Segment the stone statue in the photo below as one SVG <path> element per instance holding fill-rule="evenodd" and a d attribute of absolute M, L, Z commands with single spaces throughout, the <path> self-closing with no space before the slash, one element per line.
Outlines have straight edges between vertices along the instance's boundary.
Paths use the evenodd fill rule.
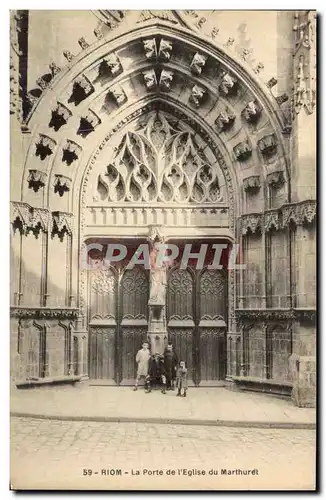
<path fill-rule="evenodd" d="M 157 247 L 153 247 L 150 253 L 151 270 L 150 271 L 150 290 L 149 305 L 165 306 L 166 299 L 167 277 L 166 265 L 164 262 L 157 266 L 157 254 L 159 250 Z"/>

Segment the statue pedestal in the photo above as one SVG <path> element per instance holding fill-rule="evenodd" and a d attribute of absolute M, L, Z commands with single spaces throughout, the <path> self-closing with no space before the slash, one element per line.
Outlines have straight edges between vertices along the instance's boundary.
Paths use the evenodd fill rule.
<path fill-rule="evenodd" d="M 150 332 L 149 330 L 148 335 L 148 339 L 150 343 L 151 354 L 160 353 L 158 354 L 163 354 L 165 348 L 167 344 L 167 332 Z"/>
<path fill-rule="evenodd" d="M 153 354 L 157 353 L 162 354 L 164 353 L 164 349 L 167 344 L 168 335 L 167 334 L 165 316 L 165 308 L 161 303 L 160 305 L 156 304 L 154 305 L 149 303 L 149 317 L 148 338 L 150 345 L 151 353 Z"/>

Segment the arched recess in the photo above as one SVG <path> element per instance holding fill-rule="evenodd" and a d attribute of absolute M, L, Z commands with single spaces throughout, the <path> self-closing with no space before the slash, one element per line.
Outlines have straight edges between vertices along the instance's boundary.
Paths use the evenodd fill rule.
<path fill-rule="evenodd" d="M 243 63 L 232 58 L 226 49 L 209 42 L 190 29 L 151 19 L 130 32 L 116 31 L 114 35 L 99 40 L 76 57 L 49 82 L 39 99 L 33 102 L 26 124 L 31 133 L 30 145 L 26 157 L 21 185 L 21 203 L 48 211 L 48 220 L 44 223 L 49 252 L 56 233 L 61 241 L 69 237 L 65 251 L 70 278 L 65 278 L 67 305 L 79 308 L 79 330 L 86 330 L 87 304 L 86 272 L 82 269 L 80 258 L 87 238 L 128 235 L 133 226 L 131 236 L 146 237 L 145 224 L 133 219 L 111 223 L 111 232 L 107 233 L 108 219 L 113 215 L 113 206 L 106 196 L 104 183 L 104 200 L 91 200 L 100 175 L 115 160 L 129 133 L 137 134 L 140 121 L 156 112 L 189 136 L 196 154 L 201 156 L 202 166 L 215 167 L 214 173 L 209 172 L 205 190 L 215 174 L 223 194 L 221 199 L 213 200 L 203 196 L 197 204 L 191 193 L 182 200 L 184 213 L 197 209 L 203 213 L 208 206 L 212 216 L 202 231 L 199 225 L 198 235 L 214 237 L 238 243 L 249 227 L 253 233 L 264 225 L 264 213 L 290 201 L 290 181 L 284 120 L 279 105 L 259 80 Z M 241 279 L 231 269 L 228 280 L 228 333 L 237 335 L 235 312 L 242 293 Z M 142 194 L 132 207 L 134 213 L 141 208 L 137 203 L 163 210 L 164 196 L 145 200 Z M 175 238 L 189 225 L 187 215 L 178 232 L 171 231 L 168 237 Z M 51 257 L 45 258 L 43 281 L 52 281 L 47 274 Z M 114 183 L 120 171 L 113 165 L 110 182 Z M 277 225 L 272 213 L 268 220 L 271 227 Z M 102 219 L 100 226 L 93 219 L 99 212 Z M 123 233 L 112 230 L 123 225 L 127 228 Z M 158 178 L 147 172 L 147 179 L 152 175 L 157 188 Z M 45 284 L 42 289 L 45 298 L 48 289 Z M 177 199 L 171 199 L 172 206 L 177 206 Z M 122 179 L 122 183 L 130 182 L 130 177 Z M 231 371 L 232 360 L 228 359 L 228 366 Z M 210 225 L 213 229 L 210 234 L 206 230 Z M 195 235 L 190 231 L 187 236 L 191 238 Z M 216 214 L 216 223 L 210 222 Z"/>

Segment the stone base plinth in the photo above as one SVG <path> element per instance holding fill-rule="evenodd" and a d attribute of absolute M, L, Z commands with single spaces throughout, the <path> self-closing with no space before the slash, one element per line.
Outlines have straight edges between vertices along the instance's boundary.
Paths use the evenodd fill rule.
<path fill-rule="evenodd" d="M 301 356 L 294 353 L 290 358 L 290 371 L 292 375 L 293 383 L 292 395 L 291 396 L 296 406 L 303 407 L 309 407 L 313 408 L 316 407 L 316 358 L 313 356 Z"/>
<path fill-rule="evenodd" d="M 150 343 L 150 346 L 151 354 L 160 353 L 158 354 L 163 354 L 164 352 L 164 348 L 166 347 L 167 343 L 167 332 L 149 332 L 148 335 L 148 339 Z"/>

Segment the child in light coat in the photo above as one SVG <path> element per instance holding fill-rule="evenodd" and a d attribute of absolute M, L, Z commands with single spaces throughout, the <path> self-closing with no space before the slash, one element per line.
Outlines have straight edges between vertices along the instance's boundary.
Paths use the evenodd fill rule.
<path fill-rule="evenodd" d="M 137 369 L 137 374 L 134 389 L 132 390 L 137 391 L 139 380 L 142 378 L 146 379 L 148 372 L 150 356 L 149 346 L 148 342 L 144 342 L 142 345 L 142 349 L 139 350 L 136 355 L 136 362 L 138 366 Z"/>
<path fill-rule="evenodd" d="M 186 393 L 188 388 L 187 377 L 187 369 L 184 361 L 180 361 L 180 364 L 177 370 L 176 377 L 176 386 L 178 390 L 177 395 L 177 396 L 181 396 L 186 397 Z M 182 388 L 183 390 L 183 396 L 181 393 Z"/>

